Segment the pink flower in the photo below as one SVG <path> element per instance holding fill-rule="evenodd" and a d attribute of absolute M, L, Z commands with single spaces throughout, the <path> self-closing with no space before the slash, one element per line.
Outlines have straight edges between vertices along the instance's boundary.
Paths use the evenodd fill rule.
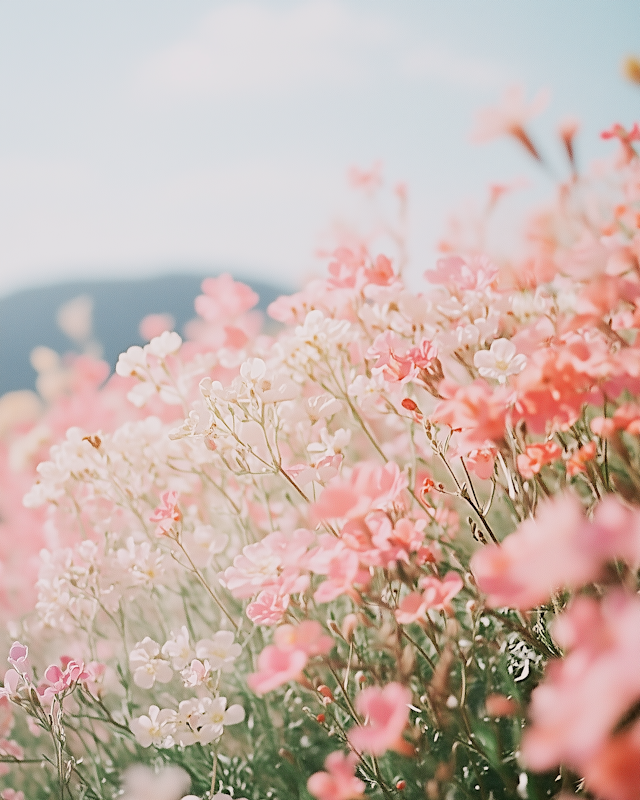
<path fill-rule="evenodd" d="M 525 733 L 522 744 L 522 754 L 527 765 L 536 770 L 544 770 L 563 762 L 579 773 L 589 769 L 593 759 L 614 741 L 609 738 L 619 722 L 640 697 L 640 673 L 637 668 L 640 658 L 640 598 L 617 591 L 599 602 L 593 598 L 578 597 L 553 626 L 554 637 L 567 654 L 564 658 L 551 662 L 547 668 L 545 679 L 533 692 L 530 709 L 531 725 Z M 637 731 L 631 737 L 638 746 Z M 627 747 L 634 743 L 629 739 Z"/>
<path fill-rule="evenodd" d="M 475 142 L 485 142 L 503 135 L 511 135 L 521 142 L 535 158 L 539 160 L 539 155 L 525 131 L 525 124 L 532 118 L 538 115 L 548 103 L 549 93 L 543 90 L 528 105 L 525 100 L 522 86 L 512 86 L 505 92 L 501 105 L 480 110 L 476 117 L 476 125 L 471 135 Z"/>
<path fill-rule="evenodd" d="M 586 463 L 594 459 L 596 455 L 597 446 L 595 441 L 592 441 L 577 449 L 567 461 L 566 468 L 568 477 L 572 477 L 578 474 L 586 471 Z"/>
<path fill-rule="evenodd" d="M 395 613 L 397 621 L 401 624 L 409 624 L 423 618 L 429 608 L 444 610 L 451 610 L 450 600 L 463 588 L 463 581 L 457 573 L 449 572 L 442 580 L 428 575 L 420 580 L 420 585 L 423 590 L 422 594 L 413 592 L 404 597 Z"/>
<path fill-rule="evenodd" d="M 312 506 L 312 512 L 318 519 L 326 519 L 346 517 L 351 519 L 364 516 L 371 510 L 387 508 L 399 500 L 402 492 L 409 485 L 406 476 L 394 461 L 382 466 L 373 462 L 361 462 L 355 466 L 349 479 L 336 478 L 324 489 L 317 503 Z"/>
<path fill-rule="evenodd" d="M 337 751 L 330 754 L 325 761 L 326 771 L 317 772 L 310 777 L 307 784 L 308 792 L 319 800 L 358 800 L 363 797 L 365 785 L 362 781 L 355 777 L 355 768 L 358 762 L 358 756 L 354 753 L 345 756 L 342 752 Z"/>
<path fill-rule="evenodd" d="M 288 606 L 289 600 L 289 595 L 283 595 L 271 590 L 264 590 L 258 594 L 255 600 L 248 605 L 246 611 L 247 616 L 254 624 L 270 626 L 279 623 L 283 618 Z"/>
<path fill-rule="evenodd" d="M 11 788 L 3 790 L 0 794 L 1 800 L 25 800 L 25 796 L 23 792 L 19 790 L 17 791 Z"/>
<path fill-rule="evenodd" d="M 161 503 L 155 510 L 153 514 L 149 517 L 150 521 L 159 523 L 156 529 L 156 535 L 162 535 L 167 533 L 174 523 L 183 519 L 177 503 L 178 497 L 178 492 L 172 490 L 164 492 L 161 496 Z"/>
<path fill-rule="evenodd" d="M 258 672 L 250 674 L 247 678 L 248 685 L 257 695 L 262 695 L 292 680 L 296 680 L 301 676 L 302 672 L 308 661 L 308 656 L 303 650 L 295 649 L 289 649 L 283 650 L 276 646 L 271 645 L 264 648 L 258 657 Z"/>
<path fill-rule="evenodd" d="M 595 578 L 598 570 L 591 555 L 579 539 L 584 522 L 580 504 L 573 496 L 566 495 L 542 505 L 536 519 L 526 521 L 499 545 L 488 545 L 475 553 L 471 561 L 471 567 L 479 589 L 488 595 L 488 603 L 493 607 L 509 606 L 522 609 L 529 609 L 546 601 L 561 586 L 580 586 Z"/>
<path fill-rule="evenodd" d="M 259 672 L 248 675 L 247 682 L 252 690 L 261 695 L 291 680 L 299 679 L 308 660 L 312 656 L 326 654 L 333 646 L 332 638 L 324 634 L 321 624 L 312 620 L 305 620 L 296 626 L 284 625 L 277 628 L 274 637 L 275 644 L 265 647 L 258 657 Z"/>
<path fill-rule="evenodd" d="M 196 312 L 205 320 L 217 323 L 235 319 L 241 314 L 255 306 L 259 300 L 259 296 L 248 286 L 240 282 L 235 282 L 230 274 L 225 273 L 216 278 L 208 278 L 203 281 L 202 286 L 203 295 L 198 296 L 195 301 Z"/>
<path fill-rule="evenodd" d="M 496 448 L 486 448 L 479 450 L 472 450 L 468 455 L 466 459 L 466 465 L 469 470 L 481 479 L 486 480 L 492 477 L 494 470 L 495 461 L 497 452 Z"/>
<path fill-rule="evenodd" d="M 8 659 L 9 663 L 18 670 L 22 670 L 25 666 L 28 655 L 28 647 L 18 642 L 14 642 L 10 649 Z"/>
<path fill-rule="evenodd" d="M 309 657 L 328 653 L 332 649 L 333 641 L 331 637 L 325 634 L 321 624 L 314 620 L 305 620 L 297 625 L 282 625 L 276 629 L 274 639 L 276 646 L 282 649 L 290 649 L 301 650 Z"/>
<path fill-rule="evenodd" d="M 154 338 L 159 336 L 166 331 L 173 331 L 175 322 L 172 316 L 168 314 L 149 314 L 142 319 L 139 326 L 139 331 L 143 339 L 150 341 Z"/>
<path fill-rule="evenodd" d="M 490 448 L 504 437 L 507 413 L 512 394 L 506 387 L 491 388 L 487 382 L 482 379 L 478 379 L 468 386 L 447 386 L 446 389 L 452 388 L 452 394 L 437 405 L 431 417 L 431 421 L 448 425 L 452 430 L 461 432 L 458 437 L 458 449 L 472 450 Z"/>
<path fill-rule="evenodd" d="M 622 157 L 623 163 L 629 163 L 637 157 L 637 153 L 632 144 L 635 141 L 640 141 L 640 127 L 636 121 L 630 130 L 628 131 L 619 123 L 614 124 L 611 129 L 601 132 L 601 138 L 606 140 L 608 139 L 617 138 L 622 146 Z"/>
<path fill-rule="evenodd" d="M 395 682 L 387 685 L 382 689 L 374 686 L 363 690 L 356 699 L 356 710 L 365 717 L 365 724 L 351 729 L 348 736 L 350 744 L 356 751 L 369 753 L 378 756 L 391 749 L 406 755 L 414 754 L 413 748 L 401 736 L 408 722 L 409 710 L 408 705 L 411 700 L 411 692 L 405 687 Z"/>
<path fill-rule="evenodd" d="M 42 697 L 46 700 L 52 699 L 54 695 L 61 694 L 78 682 L 88 679 L 90 675 L 85 669 L 83 662 L 77 662 L 72 660 L 67 663 L 64 673 L 57 665 L 51 665 L 46 669 L 44 674 L 45 680 L 49 682 L 50 686 L 40 687 L 39 691 Z"/>
<path fill-rule="evenodd" d="M 3 686 L 0 690 L 0 699 L 4 697 L 10 697 L 16 694 L 17 688 L 22 679 L 22 675 L 14 669 L 8 669 L 5 673 L 3 681 Z"/>
<path fill-rule="evenodd" d="M 542 443 L 537 443 L 529 445 L 525 448 L 525 452 L 517 456 L 517 468 L 521 475 L 526 479 L 530 479 L 535 475 L 539 473 L 543 466 L 559 459 L 562 455 L 562 449 L 553 440 Z"/>

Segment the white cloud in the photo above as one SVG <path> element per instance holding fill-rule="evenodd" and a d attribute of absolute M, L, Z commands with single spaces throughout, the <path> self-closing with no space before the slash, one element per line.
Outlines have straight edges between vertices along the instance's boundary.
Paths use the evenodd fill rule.
<path fill-rule="evenodd" d="M 386 75 L 404 80 L 435 81 L 478 89 L 504 84 L 504 70 L 485 60 L 461 54 L 442 44 L 425 42 L 418 32 L 392 16 L 369 10 L 356 9 L 336 0 L 305 0 L 287 8 L 244 0 L 220 6 L 208 14 L 192 34 L 147 57 L 140 66 L 135 84 L 146 95 L 182 97 L 230 97 L 240 94 L 277 94 L 295 89 L 342 85 L 354 86 L 378 81 Z"/>
<path fill-rule="evenodd" d="M 241 92 L 277 92 L 319 83 L 356 82 L 366 76 L 370 56 L 389 41 L 390 30 L 384 19 L 371 15 L 356 14 L 333 0 L 310 0 L 286 9 L 250 2 L 234 2 L 219 7 L 206 16 L 194 34 L 149 57 L 141 66 L 137 79 L 138 86 L 148 91 L 181 95 L 230 95 Z"/>

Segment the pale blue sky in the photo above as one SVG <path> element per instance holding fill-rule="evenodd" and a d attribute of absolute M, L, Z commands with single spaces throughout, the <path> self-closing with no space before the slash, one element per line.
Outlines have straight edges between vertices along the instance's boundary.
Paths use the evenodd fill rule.
<path fill-rule="evenodd" d="M 468 198 L 481 199 L 488 183 L 526 175 L 538 181 L 537 197 L 550 189 L 510 141 L 473 146 L 468 137 L 476 108 L 496 102 L 506 86 L 521 82 L 531 97 L 541 86 L 551 89 L 552 103 L 532 127 L 541 147 L 562 163 L 552 133 L 559 119 L 571 113 L 584 122 L 578 151 L 584 160 L 612 151 L 596 136 L 614 121 L 629 123 L 640 117 L 640 90 L 620 78 L 621 58 L 640 51 L 640 2 L 636 0 L 427 0 L 171 0 L 0 0 L 0 294 L 25 285 L 71 277 L 146 274 L 182 267 L 196 271 L 230 266 L 245 274 L 292 283 L 316 264 L 313 254 L 336 215 L 349 213 L 351 202 L 344 175 L 350 165 L 366 166 L 381 158 L 389 178 L 408 182 L 411 200 L 411 249 L 415 274 L 428 267 L 446 215 Z"/>

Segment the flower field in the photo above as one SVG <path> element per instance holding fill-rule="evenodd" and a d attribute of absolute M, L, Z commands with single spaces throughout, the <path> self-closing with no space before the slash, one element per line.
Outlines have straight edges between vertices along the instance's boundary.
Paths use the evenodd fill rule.
<path fill-rule="evenodd" d="M 532 212 L 514 256 L 499 255 L 460 229 L 450 231 L 416 291 L 403 280 L 406 248 L 398 226 L 390 225 L 392 249 L 382 254 L 367 240 L 337 248 L 328 259 L 326 274 L 271 304 L 267 324 L 255 310 L 256 292 L 226 275 L 205 280 L 185 340 L 156 317 L 143 321 L 148 343 L 123 352 L 111 378 L 106 364 L 86 356 L 40 363 L 40 402 L 8 397 L 0 407 L 0 592 L 7 659 L 0 696 L 0 797 L 4 800 L 225 800 L 357 800 L 361 797 L 442 800 L 572 797 L 635 800 L 640 796 L 640 189 L 639 128 L 611 127 L 611 159 L 580 172 L 575 159 L 576 123 L 558 132 L 568 167 L 547 206 Z M 541 162 L 525 124 L 541 104 L 512 92 L 503 106 L 480 115 L 475 138 L 509 135 Z M 493 187 L 485 216 L 511 200 L 507 187 Z M 379 191 L 376 171 L 351 175 L 361 191 Z M 394 196 L 402 213 L 407 191 L 399 186 Z"/>

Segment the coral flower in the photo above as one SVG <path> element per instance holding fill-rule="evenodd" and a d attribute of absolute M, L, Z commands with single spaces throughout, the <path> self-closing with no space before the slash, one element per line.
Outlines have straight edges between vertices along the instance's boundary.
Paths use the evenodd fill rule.
<path fill-rule="evenodd" d="M 406 755 L 413 755 L 413 748 L 401 736 L 407 724 L 409 712 L 408 704 L 411 700 L 411 692 L 405 687 L 395 682 L 387 685 L 382 689 L 374 686 L 363 690 L 356 699 L 356 710 L 365 717 L 365 725 L 353 728 L 349 733 L 349 742 L 357 751 L 379 756 L 391 749 Z"/>

